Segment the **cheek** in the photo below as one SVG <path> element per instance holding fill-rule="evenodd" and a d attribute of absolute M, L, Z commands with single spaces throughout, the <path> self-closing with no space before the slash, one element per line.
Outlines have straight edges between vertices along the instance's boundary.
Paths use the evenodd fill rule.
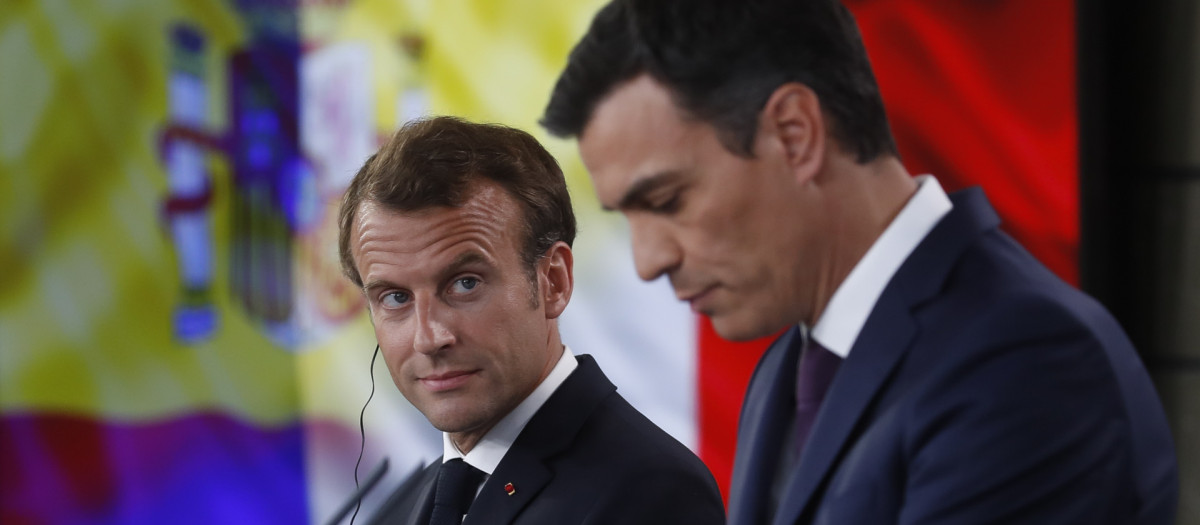
<path fill-rule="evenodd" d="M 386 322 L 376 324 L 375 333 L 377 341 L 380 346 L 380 357 L 391 371 L 393 376 L 398 378 L 403 366 L 409 361 L 414 352 L 411 344 L 413 340 L 412 335 L 406 327 L 398 323 L 390 323 Z"/>
<path fill-rule="evenodd" d="M 407 356 L 411 353 L 389 345 L 381 344 L 381 357 L 387 367 L 394 377 L 399 378 L 399 374 L 407 360 Z"/>
<path fill-rule="evenodd" d="M 471 338 L 490 350 L 492 360 L 503 362 L 502 371 L 505 375 L 524 374 L 523 370 L 530 367 L 529 362 L 537 360 L 536 354 L 546 343 L 547 330 L 546 321 L 540 310 L 530 307 L 530 292 L 528 286 L 521 286 L 507 291 L 505 303 L 489 309 L 486 318 L 481 318 L 470 324 Z"/>
<path fill-rule="evenodd" d="M 688 236 L 693 238 L 692 244 L 715 258 L 736 257 L 746 247 L 754 248 L 760 245 L 765 233 L 787 226 L 780 223 L 781 215 L 778 210 L 768 205 L 761 199 L 756 199 L 754 194 L 743 188 L 725 188 L 715 185 L 713 190 L 716 194 L 704 199 L 689 221 L 681 221 L 681 229 L 689 232 Z"/>
<path fill-rule="evenodd" d="M 698 266 L 714 269 L 738 265 L 748 255 L 747 248 L 755 248 L 754 244 L 747 242 L 747 234 L 743 227 L 734 227 L 738 222 L 736 218 L 724 217 L 710 217 L 687 226 L 687 231 L 680 233 L 681 244 L 683 248 L 685 261 L 690 260 L 693 266 Z"/>
<path fill-rule="evenodd" d="M 407 398 L 411 401 L 410 394 L 410 390 L 411 374 L 404 372 L 404 358 L 394 351 L 386 350 L 381 346 L 381 353 L 380 358 L 386 367 L 395 387 Z"/>

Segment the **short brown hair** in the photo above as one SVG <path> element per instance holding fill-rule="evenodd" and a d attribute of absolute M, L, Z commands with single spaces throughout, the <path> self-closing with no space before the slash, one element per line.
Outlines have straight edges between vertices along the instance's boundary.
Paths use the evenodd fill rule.
<path fill-rule="evenodd" d="M 572 245 L 576 232 L 576 224 L 564 176 L 555 159 L 529 133 L 503 125 L 474 123 L 452 117 L 442 116 L 410 122 L 397 131 L 360 169 L 344 194 L 339 213 L 339 252 L 343 273 L 359 287 L 363 285 L 350 249 L 350 236 L 356 213 L 364 202 L 374 202 L 391 211 L 411 212 L 434 207 L 458 207 L 466 202 L 473 182 L 484 179 L 496 182 L 517 201 L 522 213 L 524 244 L 521 248 L 522 258 L 531 272 L 537 260 L 557 241 Z"/>

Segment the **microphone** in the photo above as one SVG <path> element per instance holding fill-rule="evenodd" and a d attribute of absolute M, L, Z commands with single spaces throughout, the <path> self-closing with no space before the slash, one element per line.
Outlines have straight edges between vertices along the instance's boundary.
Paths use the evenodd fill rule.
<path fill-rule="evenodd" d="M 363 484 L 345 501 L 339 509 L 327 523 L 327 525 L 336 525 L 341 522 L 354 508 L 356 514 L 358 509 L 364 496 L 377 485 L 389 468 L 389 460 L 385 457 L 371 472 L 367 477 Z"/>

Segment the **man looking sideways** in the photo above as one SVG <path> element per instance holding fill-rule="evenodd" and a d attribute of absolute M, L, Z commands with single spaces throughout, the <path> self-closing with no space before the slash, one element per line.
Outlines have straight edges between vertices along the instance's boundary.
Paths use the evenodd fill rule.
<path fill-rule="evenodd" d="M 346 191 L 339 218 L 339 247 L 344 273 L 362 288 L 384 360 L 398 389 L 444 436 L 443 457 L 419 474 L 415 490 L 396 493 L 380 512 L 385 521 L 412 524 L 724 523 L 724 510 L 713 478 L 697 457 L 626 403 L 589 355 L 574 356 L 562 342 L 556 322 L 570 300 L 573 287 L 571 244 L 575 235 L 575 221 L 563 175 L 554 159 L 527 132 L 442 117 L 407 124 L 365 163 Z"/>

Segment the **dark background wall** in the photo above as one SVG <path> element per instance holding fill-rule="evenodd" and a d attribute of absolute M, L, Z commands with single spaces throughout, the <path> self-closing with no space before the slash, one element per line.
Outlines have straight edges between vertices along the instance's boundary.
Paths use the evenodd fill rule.
<path fill-rule="evenodd" d="M 1105 303 L 1128 331 L 1156 382 L 1175 434 L 1182 481 L 1178 524 L 1200 524 L 1200 3 L 1190 0 L 1154 0 L 1136 3 L 1101 0 L 1078 2 L 1081 237 L 1079 261 L 1082 287 Z"/>

